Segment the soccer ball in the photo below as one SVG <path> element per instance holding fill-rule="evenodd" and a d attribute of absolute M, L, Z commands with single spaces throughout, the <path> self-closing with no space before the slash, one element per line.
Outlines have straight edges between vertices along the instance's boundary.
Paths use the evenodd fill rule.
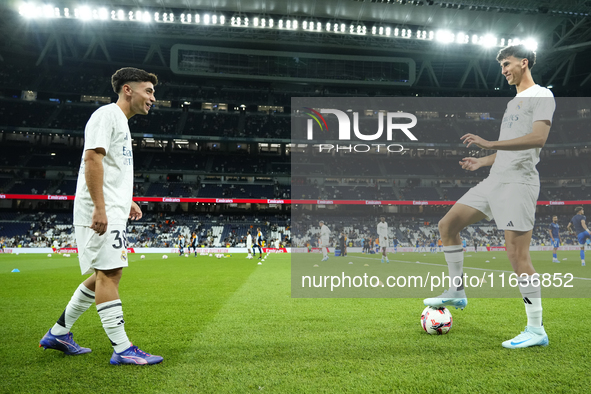
<path fill-rule="evenodd" d="M 145 259 L 145 255 L 141 255 L 140 259 L 141 257 L 141 259 Z"/>
<path fill-rule="evenodd" d="M 169 257 L 167 255 L 163 255 L 162 258 L 162 259 L 166 259 Z"/>
<path fill-rule="evenodd" d="M 428 306 L 423 311 L 421 317 L 421 327 L 428 333 L 434 335 L 442 335 L 448 333 L 452 326 L 453 319 L 451 314 L 448 309 L 444 307 L 440 308 L 435 308 Z"/>
<path fill-rule="evenodd" d="M 47 257 L 52 257 L 52 254 L 48 254 Z"/>
<path fill-rule="evenodd" d="M 212 257 L 212 254 L 210 252 L 209 257 Z"/>
<path fill-rule="evenodd" d="M 189 255 L 188 254 L 184 254 L 184 257 L 189 257 Z"/>

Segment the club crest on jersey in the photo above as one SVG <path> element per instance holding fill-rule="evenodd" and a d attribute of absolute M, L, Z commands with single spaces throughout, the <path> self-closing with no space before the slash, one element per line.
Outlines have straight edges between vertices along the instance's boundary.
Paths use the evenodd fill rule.
<path fill-rule="evenodd" d="M 123 262 L 127 262 L 127 251 L 125 250 L 124 249 L 121 253 L 121 259 Z"/>
<path fill-rule="evenodd" d="M 523 101 L 519 101 L 516 106 L 516 109 L 519 110 L 521 109 Z"/>

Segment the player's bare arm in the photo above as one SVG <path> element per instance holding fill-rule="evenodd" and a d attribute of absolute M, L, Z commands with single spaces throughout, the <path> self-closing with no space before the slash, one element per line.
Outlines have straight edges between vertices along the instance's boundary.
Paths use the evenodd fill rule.
<path fill-rule="evenodd" d="M 463 167 L 461 168 L 470 171 L 474 171 L 482 167 L 491 166 L 494 162 L 496 157 L 496 153 L 491 155 L 479 158 L 469 157 L 464 158 L 458 163 Z"/>
<path fill-rule="evenodd" d="M 133 201 L 132 200 L 130 212 L 129 219 L 133 220 L 137 220 L 141 219 L 143 215 L 141 209 L 138 205 L 138 204 Z"/>
<path fill-rule="evenodd" d="M 103 162 L 106 152 L 103 148 L 92 149 L 86 150 L 84 154 L 85 174 L 86 183 L 94 206 L 92 217 L 92 223 L 90 228 L 100 235 L 102 235 L 106 232 L 108 223 L 106 212 L 103 188 L 103 179 L 104 175 Z"/>
<path fill-rule="evenodd" d="M 479 136 L 469 133 L 461 137 L 462 142 L 468 147 L 475 145 L 483 149 L 515 151 L 536 148 L 542 148 L 545 144 L 550 130 L 551 122 L 548 120 L 541 120 L 533 123 L 532 132 L 524 136 L 508 140 L 500 141 L 488 141 Z"/>

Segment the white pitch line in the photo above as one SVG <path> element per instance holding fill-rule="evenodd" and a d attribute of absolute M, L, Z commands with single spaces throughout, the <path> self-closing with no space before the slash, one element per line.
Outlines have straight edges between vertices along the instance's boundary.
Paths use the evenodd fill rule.
<path fill-rule="evenodd" d="M 402 263 L 413 264 L 417 264 L 435 266 L 448 267 L 445 265 L 433 263 L 416 262 L 397 260 L 390 260 L 390 261 Z M 462 267 L 465 269 L 469 269 L 483 271 L 500 272 L 513 273 L 514 271 L 505 270 L 491 269 L 471 267 Z M 356 256 L 352 256 L 350 257 L 355 258 L 373 260 L 380 261 L 377 259 L 368 257 Z M 591 281 L 591 278 L 573 277 L 573 279 Z M 560 276 L 561 278 L 564 276 Z"/>

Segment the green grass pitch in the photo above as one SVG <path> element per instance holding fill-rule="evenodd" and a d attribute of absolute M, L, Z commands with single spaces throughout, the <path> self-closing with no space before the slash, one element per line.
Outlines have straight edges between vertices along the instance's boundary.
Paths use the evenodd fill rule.
<path fill-rule="evenodd" d="M 367 393 L 390 392 L 413 393 L 436 392 L 513 393 L 590 392 L 588 312 L 590 299 L 544 299 L 544 323 L 550 339 L 550 347 L 513 350 L 501 348 L 501 342 L 518 334 L 526 324 L 523 302 L 519 299 L 472 299 L 464 311 L 451 309 L 455 324 L 447 336 L 429 336 L 419 326 L 422 299 L 358 299 L 354 298 L 324 299 L 290 298 L 290 255 L 270 255 L 260 267 L 242 254 L 223 259 L 201 256 L 185 258 L 171 254 L 166 261 L 159 255 L 130 255 L 130 267 L 125 269 L 120 286 L 127 332 L 132 342 L 144 350 L 164 357 L 163 364 L 151 366 L 110 366 L 112 349 L 102 327 L 94 306 L 81 317 L 72 330 L 78 343 L 93 350 L 91 354 L 65 357 L 61 352 L 39 349 L 38 342 L 61 314 L 73 291 L 84 278 L 80 275 L 76 256 L 0 255 L 0 338 L 0 393 L 79 393 L 100 392 L 201 393 L 325 393 L 344 392 Z M 586 277 L 591 277 L 580 265 L 578 252 L 559 252 L 563 267 Z M 389 257 L 444 264 L 442 254 L 407 253 Z M 487 266 L 493 269 L 510 269 L 504 252 L 482 253 L 482 259 L 497 256 Z M 551 252 L 532 252 L 533 265 L 551 264 Z M 347 259 L 331 258 L 329 264 L 344 264 Z M 473 256 L 465 265 L 478 264 L 479 257 Z"/>

